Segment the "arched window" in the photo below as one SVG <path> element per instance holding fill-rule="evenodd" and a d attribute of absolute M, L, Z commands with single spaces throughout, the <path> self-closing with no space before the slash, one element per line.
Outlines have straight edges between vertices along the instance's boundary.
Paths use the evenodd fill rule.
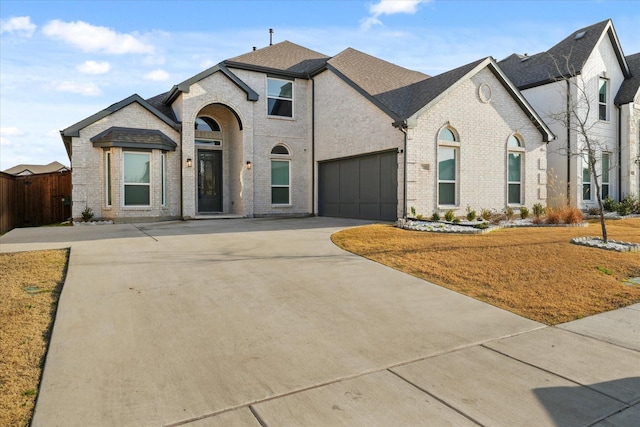
<path fill-rule="evenodd" d="M 274 205 L 291 205 L 291 176 L 290 178 L 291 165 L 290 152 L 288 148 L 280 144 L 273 147 L 271 151 L 271 203 Z"/>
<path fill-rule="evenodd" d="M 195 130 L 200 131 L 211 131 L 220 132 L 221 129 L 218 123 L 214 119 L 207 117 L 198 117 L 195 121 Z"/>
<path fill-rule="evenodd" d="M 288 150 L 285 146 L 281 145 L 275 145 L 271 151 L 271 154 L 276 155 L 289 155 L 289 151 Z"/>
<path fill-rule="evenodd" d="M 508 166 L 507 175 L 507 196 L 509 205 L 522 205 L 522 169 L 524 150 L 522 141 L 520 136 L 512 135 L 508 137 L 507 146 L 507 162 Z"/>
<path fill-rule="evenodd" d="M 445 126 L 438 134 L 438 205 L 443 206 L 453 206 L 457 205 L 458 193 L 458 182 L 459 156 L 460 144 L 454 129 Z"/>

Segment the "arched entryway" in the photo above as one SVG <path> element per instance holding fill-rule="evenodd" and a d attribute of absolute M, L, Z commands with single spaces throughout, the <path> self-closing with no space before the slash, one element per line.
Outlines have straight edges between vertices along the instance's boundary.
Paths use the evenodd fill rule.
<path fill-rule="evenodd" d="M 234 110 L 223 104 L 213 103 L 204 107 L 198 112 L 194 121 L 194 137 L 195 179 L 196 215 L 201 216 L 224 214 L 243 214 L 242 177 L 245 166 L 243 159 L 242 121 Z"/>

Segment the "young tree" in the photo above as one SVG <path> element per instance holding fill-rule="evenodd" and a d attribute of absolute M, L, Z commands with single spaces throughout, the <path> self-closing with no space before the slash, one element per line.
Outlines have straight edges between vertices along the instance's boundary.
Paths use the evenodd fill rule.
<path fill-rule="evenodd" d="M 573 71 L 570 64 L 570 55 L 562 59 L 565 66 L 561 66 L 554 58 L 559 76 L 564 76 L 555 80 L 559 82 L 565 82 L 563 95 L 566 95 L 566 109 L 550 113 L 551 119 L 559 123 L 575 137 L 576 145 L 568 149 L 567 156 L 579 157 L 590 166 L 588 172 L 593 179 L 599 211 L 602 239 L 605 245 L 608 241 L 608 237 L 605 218 L 605 213 L 601 190 L 601 181 L 603 172 L 602 168 L 611 168 L 611 164 L 598 166 L 598 154 L 605 152 L 611 152 L 613 147 L 609 147 L 602 138 L 597 128 L 600 117 L 600 92 L 596 91 L 597 84 L 585 81 L 583 74 Z"/>

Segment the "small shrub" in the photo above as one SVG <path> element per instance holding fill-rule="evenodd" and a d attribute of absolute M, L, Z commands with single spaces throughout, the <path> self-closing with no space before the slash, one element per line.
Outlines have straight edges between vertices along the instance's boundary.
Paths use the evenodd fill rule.
<path fill-rule="evenodd" d="M 562 221 L 567 224 L 577 224 L 583 221 L 584 216 L 581 210 L 577 208 L 573 207 L 564 207 L 559 213 Z"/>
<path fill-rule="evenodd" d="M 474 228 L 479 229 L 487 229 L 489 226 L 489 224 L 485 222 L 481 223 L 480 223 L 473 225 Z"/>
<path fill-rule="evenodd" d="M 452 210 L 448 210 L 445 214 L 444 217 L 446 221 L 451 222 L 455 217 L 455 216 Z"/>
<path fill-rule="evenodd" d="M 614 199 L 610 196 L 609 196 L 603 200 L 603 206 L 606 211 L 613 212 L 617 210 L 617 204 Z"/>
<path fill-rule="evenodd" d="M 593 207 L 588 209 L 588 214 L 591 215 L 600 215 L 600 209 L 595 207 Z"/>
<path fill-rule="evenodd" d="M 410 208 L 411 216 L 415 218 L 416 216 L 416 210 L 414 206 L 411 206 Z"/>
<path fill-rule="evenodd" d="M 632 213 L 640 213 L 640 203 L 634 195 L 630 194 L 625 196 L 623 200 L 616 206 L 616 211 L 619 215 L 624 216 L 628 215 Z"/>
<path fill-rule="evenodd" d="M 617 205 L 616 212 L 621 216 L 625 216 L 630 214 L 631 212 L 631 207 L 628 205 L 624 203 L 620 203 Z"/>
<path fill-rule="evenodd" d="M 94 215 L 92 210 L 90 207 L 86 206 L 84 210 L 82 211 L 81 215 L 83 219 L 83 221 L 87 222 L 91 220 L 92 219 Z"/>
<path fill-rule="evenodd" d="M 515 214 L 513 208 L 511 207 L 507 207 L 505 210 L 505 215 L 508 220 L 512 220 Z"/>
<path fill-rule="evenodd" d="M 423 215 L 422 214 L 418 214 L 417 216 L 416 214 L 416 219 L 421 220 L 423 219 Z"/>
<path fill-rule="evenodd" d="M 467 213 L 466 218 L 468 221 L 472 221 L 477 218 L 476 217 L 477 215 L 475 210 L 468 210 Z"/>
<path fill-rule="evenodd" d="M 439 216 L 438 212 L 434 212 L 431 217 L 431 220 L 435 221 L 439 221 L 440 219 L 440 214 Z"/>
<path fill-rule="evenodd" d="M 554 209 L 548 208 L 546 214 L 546 223 L 549 224 L 560 224 L 562 220 L 560 213 L 560 212 Z"/>
<path fill-rule="evenodd" d="M 540 218 L 545 212 L 545 208 L 539 203 L 537 203 L 533 205 L 533 213 L 535 217 L 536 218 Z"/>
<path fill-rule="evenodd" d="M 528 208 L 527 208 L 523 206 L 523 207 L 520 208 L 520 216 L 522 220 L 527 219 L 529 215 L 529 211 Z"/>
<path fill-rule="evenodd" d="M 459 224 L 461 222 L 459 218 L 454 218 L 452 222 L 455 224 Z"/>
<path fill-rule="evenodd" d="M 487 209 L 482 209 L 481 212 L 480 216 L 483 220 L 487 221 L 491 220 L 492 216 L 492 214 L 491 210 Z"/>

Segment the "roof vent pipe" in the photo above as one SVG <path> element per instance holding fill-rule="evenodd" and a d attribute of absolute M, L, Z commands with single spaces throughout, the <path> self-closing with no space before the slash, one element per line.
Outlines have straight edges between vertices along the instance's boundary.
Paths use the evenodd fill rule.
<path fill-rule="evenodd" d="M 274 31 L 271 27 L 269 30 L 270 43 L 269 44 L 270 46 L 273 45 L 273 35 Z"/>

